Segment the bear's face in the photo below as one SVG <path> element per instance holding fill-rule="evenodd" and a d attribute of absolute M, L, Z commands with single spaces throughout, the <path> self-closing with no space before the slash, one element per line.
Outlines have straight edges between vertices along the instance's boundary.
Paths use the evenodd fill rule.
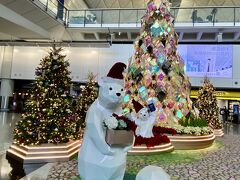
<path fill-rule="evenodd" d="M 143 108 L 137 113 L 139 114 L 139 118 L 143 121 L 148 120 L 149 116 L 148 109 L 147 108 Z"/>
<path fill-rule="evenodd" d="M 98 97 L 102 104 L 113 106 L 119 105 L 119 104 L 123 102 L 124 90 L 123 85 L 116 83 L 111 83 L 105 82 L 100 84 L 99 93 Z"/>

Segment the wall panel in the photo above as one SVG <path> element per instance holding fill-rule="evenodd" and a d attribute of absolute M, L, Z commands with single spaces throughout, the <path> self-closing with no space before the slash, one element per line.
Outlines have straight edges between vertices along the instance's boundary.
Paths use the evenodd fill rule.
<path fill-rule="evenodd" d="M 131 57 L 134 52 L 133 45 L 119 44 L 111 46 L 110 48 L 88 48 L 66 47 L 64 53 L 67 55 L 66 59 L 69 59 L 70 64 L 71 78 L 75 81 L 86 81 L 88 72 L 90 71 L 94 73 L 98 78 L 106 75 L 110 68 L 114 63 L 119 61 L 122 62 L 127 63 L 127 60 Z M 15 47 L 14 50 L 12 68 L 11 79 L 34 79 L 35 68 L 36 68 L 40 61 L 40 59 L 44 57 L 49 49 L 49 47 Z M 233 45 L 233 78 L 210 78 L 215 87 L 232 88 L 240 88 L 240 58 L 240 45 Z M 201 86 L 204 77 L 196 78 L 198 77 L 190 77 L 191 84 L 194 86 Z M 3 47 L 0 47 L 0 64 L 1 62 L 1 54 Z"/>

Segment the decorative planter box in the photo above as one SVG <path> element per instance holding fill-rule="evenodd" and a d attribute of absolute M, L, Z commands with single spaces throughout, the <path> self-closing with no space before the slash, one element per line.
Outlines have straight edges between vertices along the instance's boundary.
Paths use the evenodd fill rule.
<path fill-rule="evenodd" d="M 7 156 L 9 156 L 14 159 L 23 163 L 44 163 L 49 162 L 66 161 L 70 160 L 72 156 L 73 156 L 77 153 L 78 153 L 80 145 L 81 145 L 81 140 L 76 140 L 78 141 L 72 141 L 67 143 L 57 144 L 44 144 L 40 145 L 28 146 L 11 145 L 9 149 L 7 151 Z"/>
<path fill-rule="evenodd" d="M 216 137 L 220 137 L 224 136 L 224 134 L 223 129 L 214 129 L 214 134 Z"/>
<path fill-rule="evenodd" d="M 138 146 L 134 146 L 129 152 L 128 150 L 128 154 L 139 155 L 147 155 L 158 154 L 168 152 L 172 152 L 174 149 L 173 145 L 170 143 L 167 143 L 159 145 L 152 147 L 147 147 L 144 145 Z"/>
<path fill-rule="evenodd" d="M 128 146 L 133 144 L 134 140 L 134 135 L 132 131 L 123 130 L 119 130 L 107 129 L 106 134 L 106 135 L 105 139 L 107 143 L 111 146 Z"/>
<path fill-rule="evenodd" d="M 111 146 L 128 146 L 133 144 L 134 140 L 134 135 L 132 131 L 122 130 L 117 130 L 107 129 L 106 134 L 106 142 Z M 162 144 L 157 146 L 151 147 L 147 147 L 144 145 L 138 146 L 134 146 L 132 149 L 128 151 L 128 154 L 139 154 L 137 155 L 157 154 L 165 152 L 171 152 L 175 149 L 174 148 L 171 143 L 165 143 L 167 144 Z"/>
<path fill-rule="evenodd" d="M 206 148 L 212 145 L 215 139 L 215 136 L 212 132 L 212 134 L 204 136 L 199 136 L 181 135 L 176 135 L 174 136 L 170 135 L 168 136 L 170 140 L 174 147 L 174 149 L 179 150 L 186 150 L 201 149 Z"/>

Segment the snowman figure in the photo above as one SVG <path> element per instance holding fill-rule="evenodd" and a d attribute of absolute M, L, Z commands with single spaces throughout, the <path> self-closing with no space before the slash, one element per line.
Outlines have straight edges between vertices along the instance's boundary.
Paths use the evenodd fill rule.
<path fill-rule="evenodd" d="M 152 130 L 154 125 L 156 121 L 156 117 L 157 115 L 156 111 L 150 112 L 149 112 L 148 108 L 143 106 L 138 102 L 134 100 L 132 102 L 135 110 L 136 111 L 131 113 L 131 117 L 132 121 L 134 121 L 137 126 L 135 133 L 137 136 L 141 136 L 145 138 L 150 138 L 154 136 Z"/>

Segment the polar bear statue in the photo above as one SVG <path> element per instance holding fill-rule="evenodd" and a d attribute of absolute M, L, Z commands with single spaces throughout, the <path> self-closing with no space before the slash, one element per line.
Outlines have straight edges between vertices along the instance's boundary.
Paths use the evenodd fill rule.
<path fill-rule="evenodd" d="M 123 77 L 122 73 L 126 67 L 126 65 L 122 63 L 116 63 L 109 72 L 107 76 L 101 78 L 99 82 L 99 93 L 98 97 L 95 101 L 90 107 L 87 113 L 86 118 L 86 129 L 84 135 L 83 142 L 80 149 L 78 157 L 78 169 L 80 176 L 82 180 L 122 180 L 124 176 L 126 165 L 126 156 L 127 152 L 132 146 L 128 146 L 123 148 L 113 148 L 108 145 L 105 140 L 106 129 L 103 125 L 103 120 L 108 118 L 114 113 L 121 114 L 121 105 L 123 100 L 124 92 L 124 88 Z"/>

